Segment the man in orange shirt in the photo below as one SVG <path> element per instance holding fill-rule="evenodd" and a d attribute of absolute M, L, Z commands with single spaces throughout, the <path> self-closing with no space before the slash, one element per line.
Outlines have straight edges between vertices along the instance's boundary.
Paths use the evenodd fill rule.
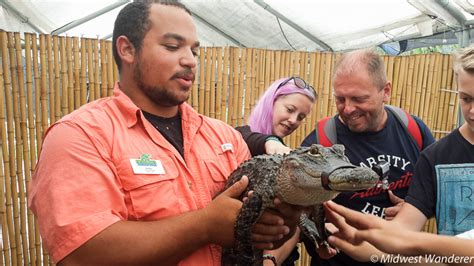
<path fill-rule="evenodd" d="M 124 7 L 116 19 L 113 36 L 114 56 L 120 72 L 120 80 L 115 86 L 113 96 L 87 104 L 54 124 L 46 133 L 42 151 L 30 189 L 29 205 L 37 217 L 44 245 L 56 263 L 63 265 L 77 264 L 82 265 L 153 264 L 158 265 L 220 265 L 221 246 L 231 246 L 234 240 L 234 224 L 242 203 L 236 199 L 249 183 L 246 177 L 220 195 L 228 175 L 242 162 L 251 156 L 240 134 L 223 122 L 200 115 L 186 103 L 194 80 L 197 63 L 196 56 L 199 46 L 193 21 L 187 8 L 176 1 L 133 2 Z M 254 227 L 253 243 L 259 248 L 275 248 L 282 244 L 294 230 L 299 211 L 286 204 L 279 204 L 279 214 L 266 212 Z"/>

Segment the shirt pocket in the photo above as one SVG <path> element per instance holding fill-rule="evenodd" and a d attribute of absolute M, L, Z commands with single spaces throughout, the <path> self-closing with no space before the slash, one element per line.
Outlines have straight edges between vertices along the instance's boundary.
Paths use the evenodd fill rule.
<path fill-rule="evenodd" d="M 237 166 L 236 160 L 231 152 L 229 151 L 224 152 L 220 150 L 216 150 L 216 156 L 213 158 L 209 158 L 203 159 L 204 164 L 209 172 L 211 178 L 208 180 L 212 181 L 208 184 L 212 196 L 214 196 L 223 191 L 226 182 L 229 176 Z"/>
<path fill-rule="evenodd" d="M 126 198 L 129 199 L 129 210 L 132 216 L 138 220 L 154 220 L 165 217 L 176 215 L 180 213 L 179 202 L 177 194 L 177 179 L 179 172 L 176 166 L 172 160 L 167 158 L 159 158 L 165 170 L 165 174 L 135 174 L 131 165 L 129 157 L 120 161 L 117 168 Z"/>

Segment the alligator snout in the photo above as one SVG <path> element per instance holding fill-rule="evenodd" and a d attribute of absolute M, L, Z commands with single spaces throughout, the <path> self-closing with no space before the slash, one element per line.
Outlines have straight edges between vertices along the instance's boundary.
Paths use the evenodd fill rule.
<path fill-rule="evenodd" d="M 333 171 L 328 177 L 328 186 L 331 190 L 341 192 L 353 191 L 364 190 L 372 187 L 376 185 L 379 180 L 379 175 L 375 172 L 369 168 L 363 167 L 358 167 L 354 168 L 340 168 Z"/>

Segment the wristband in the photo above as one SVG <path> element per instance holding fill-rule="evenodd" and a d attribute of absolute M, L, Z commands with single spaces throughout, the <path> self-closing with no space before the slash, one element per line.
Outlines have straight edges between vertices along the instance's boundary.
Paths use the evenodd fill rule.
<path fill-rule="evenodd" d="M 276 141 L 282 143 L 280 139 L 278 137 L 272 136 L 270 136 L 266 138 L 265 141 L 266 142 L 271 140 Z"/>

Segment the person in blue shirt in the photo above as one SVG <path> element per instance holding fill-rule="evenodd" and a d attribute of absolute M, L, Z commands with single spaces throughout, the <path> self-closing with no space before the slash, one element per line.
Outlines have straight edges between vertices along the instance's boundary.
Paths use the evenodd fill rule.
<path fill-rule="evenodd" d="M 333 73 L 333 92 L 338 113 L 334 118 L 337 142 L 345 146 L 345 154 L 354 165 L 371 167 L 378 163 L 387 162 L 391 165 L 388 175 L 389 188 L 377 187 L 362 192 L 340 193 L 333 201 L 354 210 L 387 219 L 392 219 L 403 203 L 403 199 L 406 195 L 413 176 L 414 166 L 420 155 L 420 148 L 407 128 L 399 119 L 386 105 L 390 99 L 391 89 L 391 82 L 387 80 L 383 59 L 371 49 L 364 49 L 350 52 L 342 55 L 336 63 Z M 353 259 L 343 252 L 336 254 L 336 250 L 316 249 L 309 241 L 305 241 L 308 252 L 312 257 L 312 265 L 367 265 Z M 435 141 L 431 132 L 422 120 L 413 115 L 409 118 L 415 121 L 421 135 L 421 149 L 425 149 L 429 145 Z M 303 141 L 302 146 L 308 146 L 318 142 L 316 131 L 312 131 Z M 328 226 L 328 231 L 333 230 Z"/>

